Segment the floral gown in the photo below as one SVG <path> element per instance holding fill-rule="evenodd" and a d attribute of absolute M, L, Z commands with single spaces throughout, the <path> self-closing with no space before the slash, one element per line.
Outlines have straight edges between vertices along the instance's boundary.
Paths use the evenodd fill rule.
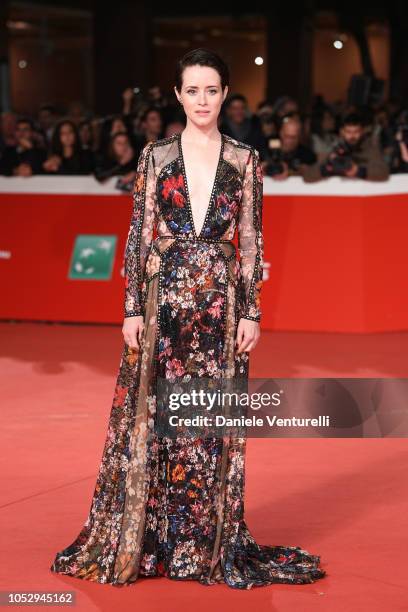
<path fill-rule="evenodd" d="M 75 541 L 56 555 L 50 570 L 82 579 L 119 586 L 132 584 L 139 576 L 164 576 L 178 580 L 189 579 L 207 585 L 223 582 L 234 588 L 244 589 L 275 583 L 311 583 L 327 574 L 320 566 L 320 558 L 297 546 L 265 545 L 257 543 L 247 527 L 244 517 L 244 498 L 245 438 L 158 437 L 153 428 L 156 407 L 155 382 L 159 376 L 171 381 L 194 377 L 248 377 L 249 353 L 235 354 L 234 338 L 240 317 L 260 322 L 260 297 L 263 257 L 262 213 L 263 179 L 258 150 L 222 133 L 219 159 L 210 199 L 201 231 L 196 233 L 190 202 L 180 133 L 148 144 L 140 154 L 134 188 L 132 216 L 125 251 L 125 317 L 143 314 L 145 327 L 141 350 L 137 351 L 124 344 L 100 467 L 88 517 Z M 237 229 L 239 258 L 232 240 Z"/>

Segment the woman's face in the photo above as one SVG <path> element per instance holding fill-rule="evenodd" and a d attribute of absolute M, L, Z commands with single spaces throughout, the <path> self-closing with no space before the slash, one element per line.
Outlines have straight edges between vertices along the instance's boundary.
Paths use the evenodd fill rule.
<path fill-rule="evenodd" d="M 67 124 L 63 124 L 60 130 L 60 140 L 62 145 L 65 146 L 73 146 L 75 143 L 75 134 L 73 130 L 71 125 Z"/>
<path fill-rule="evenodd" d="M 111 135 L 113 135 L 118 132 L 121 131 L 126 131 L 126 128 L 124 123 L 121 119 L 117 118 L 112 122 L 111 131 Z"/>
<path fill-rule="evenodd" d="M 162 122 L 160 112 L 152 110 L 148 114 L 145 121 L 144 120 L 143 128 L 150 133 L 159 135 L 162 129 Z"/>
<path fill-rule="evenodd" d="M 217 123 L 218 116 L 220 112 L 222 104 L 227 94 L 228 88 L 226 85 L 223 93 L 221 86 L 221 81 L 219 73 L 214 68 L 206 66 L 197 65 L 186 67 L 183 72 L 183 80 L 180 94 L 175 87 L 175 92 L 178 99 L 182 104 L 187 117 L 191 121 L 199 127 L 209 126 Z"/>
<path fill-rule="evenodd" d="M 116 157 L 121 157 L 125 155 L 129 148 L 129 143 L 128 139 L 125 135 L 121 135 L 116 137 L 113 143 L 113 151 Z"/>
<path fill-rule="evenodd" d="M 79 132 L 80 138 L 82 143 L 85 144 L 89 144 L 91 139 L 91 128 L 89 124 L 84 124 L 80 127 Z"/>

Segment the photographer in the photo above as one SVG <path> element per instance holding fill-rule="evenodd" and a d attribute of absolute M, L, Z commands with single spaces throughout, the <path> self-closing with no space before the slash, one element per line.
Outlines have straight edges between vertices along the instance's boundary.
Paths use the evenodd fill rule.
<path fill-rule="evenodd" d="M 391 173 L 408 173 L 408 111 L 403 113 L 400 119 L 395 136 L 390 164 L 391 169 Z"/>
<path fill-rule="evenodd" d="M 313 182 L 329 176 L 339 176 L 351 178 L 359 178 L 377 181 L 388 180 L 389 170 L 378 145 L 368 134 L 364 134 L 363 120 L 357 113 L 351 113 L 343 119 L 340 131 L 340 140 L 332 149 L 323 162 L 309 167 L 305 170 L 304 177 L 305 182 Z"/>
<path fill-rule="evenodd" d="M 300 121 L 292 117 L 284 117 L 279 132 L 279 139 L 270 139 L 269 144 L 269 152 L 268 157 L 264 166 L 264 174 L 276 180 L 284 180 L 292 175 L 303 175 L 305 167 L 316 162 L 316 156 L 313 151 L 301 143 L 301 131 L 302 127 Z"/>

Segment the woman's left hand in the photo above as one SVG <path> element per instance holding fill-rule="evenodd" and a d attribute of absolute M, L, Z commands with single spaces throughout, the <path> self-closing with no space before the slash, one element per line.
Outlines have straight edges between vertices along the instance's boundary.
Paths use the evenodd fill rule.
<path fill-rule="evenodd" d="M 236 339 L 235 343 L 237 348 L 236 352 L 239 354 L 245 351 L 248 352 L 255 348 L 260 336 L 260 327 L 259 322 L 247 319 L 241 318 L 238 325 Z"/>
<path fill-rule="evenodd" d="M 127 183 L 127 182 L 134 181 L 136 177 L 136 172 L 134 171 L 132 171 L 122 176 L 123 181 Z"/>

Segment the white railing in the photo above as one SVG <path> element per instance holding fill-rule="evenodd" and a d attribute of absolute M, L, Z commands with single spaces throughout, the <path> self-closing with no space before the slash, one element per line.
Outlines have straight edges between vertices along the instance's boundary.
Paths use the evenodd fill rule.
<path fill-rule="evenodd" d="M 408 174 L 395 174 L 385 181 L 370 181 L 362 179 L 354 179 L 338 177 L 330 177 L 314 183 L 305 183 L 301 177 L 294 176 L 282 181 L 278 181 L 266 176 L 264 178 L 264 195 L 268 196 L 279 195 L 305 195 L 342 196 L 365 196 L 395 194 L 408 194 Z M 124 193 L 115 187 L 119 177 L 113 177 L 102 183 L 98 182 L 92 175 L 86 176 L 52 176 L 36 175 L 31 177 L 10 177 L 0 176 L 0 193 L 92 194 L 109 195 L 115 194 L 119 195 Z"/>

